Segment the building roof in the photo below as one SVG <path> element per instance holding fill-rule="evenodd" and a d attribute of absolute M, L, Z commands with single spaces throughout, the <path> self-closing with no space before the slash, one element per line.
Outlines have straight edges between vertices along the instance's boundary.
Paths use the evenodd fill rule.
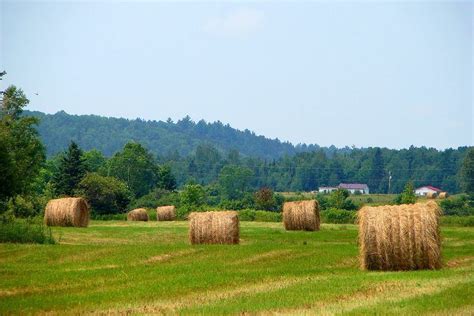
<path fill-rule="evenodd" d="M 442 192 L 442 190 L 438 188 L 428 185 L 429 186 L 423 186 L 416 189 L 417 190 L 424 189 L 422 188 L 427 188 L 434 191 L 438 192 Z"/>
<path fill-rule="evenodd" d="M 340 183 L 338 187 L 338 188 L 347 189 L 364 190 L 368 190 L 368 188 L 367 184 L 351 183 Z"/>
<path fill-rule="evenodd" d="M 327 186 L 323 186 L 319 187 L 319 189 L 336 189 L 339 187 Z"/>

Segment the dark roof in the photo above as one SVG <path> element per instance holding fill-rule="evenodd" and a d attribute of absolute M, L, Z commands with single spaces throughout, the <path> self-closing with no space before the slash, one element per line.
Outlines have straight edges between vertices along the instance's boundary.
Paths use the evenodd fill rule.
<path fill-rule="evenodd" d="M 340 183 L 338 187 L 344 189 L 348 189 L 363 190 L 367 190 L 368 188 L 367 184 L 351 183 Z"/>

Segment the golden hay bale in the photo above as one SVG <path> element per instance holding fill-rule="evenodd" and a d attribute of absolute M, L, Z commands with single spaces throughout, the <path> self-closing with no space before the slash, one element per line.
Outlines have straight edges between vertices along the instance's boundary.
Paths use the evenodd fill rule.
<path fill-rule="evenodd" d="M 238 213 L 235 211 L 217 211 L 215 212 L 192 212 L 189 216 L 189 239 L 191 244 L 239 244 L 239 222 Z"/>
<path fill-rule="evenodd" d="M 447 192 L 441 192 L 439 195 L 439 199 L 445 199 L 449 196 Z"/>
<path fill-rule="evenodd" d="M 138 208 L 128 212 L 127 217 L 127 221 L 148 221 L 149 218 L 146 209 L 142 208 Z"/>
<path fill-rule="evenodd" d="M 83 227 L 87 227 L 89 222 L 89 206 L 85 199 L 81 198 L 62 198 L 50 200 L 47 204 L 45 208 L 44 223 L 49 226 L 66 226 Z"/>
<path fill-rule="evenodd" d="M 425 203 L 398 205 L 394 206 L 389 205 L 374 207 L 366 206 L 358 211 L 359 237 L 359 258 L 362 269 L 373 270 L 402 270 L 437 269 L 441 267 L 441 241 L 439 229 L 439 219 L 441 211 L 438 205 L 433 200 Z"/>
<path fill-rule="evenodd" d="M 437 193 L 435 192 L 428 192 L 426 195 L 427 199 L 435 199 L 437 197 Z"/>
<path fill-rule="evenodd" d="M 314 231 L 320 229 L 320 222 L 319 205 L 316 200 L 309 200 L 305 201 L 287 202 L 283 204 L 283 220 L 284 226 L 286 230 L 299 230 Z"/>
<path fill-rule="evenodd" d="M 162 206 L 156 208 L 157 214 L 157 220 L 160 221 L 171 221 L 175 220 L 176 216 L 175 206 Z"/>

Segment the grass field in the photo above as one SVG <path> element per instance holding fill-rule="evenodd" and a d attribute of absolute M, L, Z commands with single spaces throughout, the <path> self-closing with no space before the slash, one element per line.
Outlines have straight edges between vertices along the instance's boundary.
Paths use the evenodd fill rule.
<path fill-rule="evenodd" d="M 227 245 L 190 246 L 187 241 L 187 222 L 167 222 L 129 223 L 121 221 L 93 221 L 89 228 L 54 228 L 54 235 L 60 240 L 58 245 L 0 244 L 0 314 L 50 313 L 55 314 L 100 313 L 147 314 L 151 313 L 210 314 L 264 313 L 305 314 L 361 314 L 372 313 L 395 314 L 474 314 L 474 228 L 442 227 L 444 268 L 438 271 L 386 272 L 367 272 L 359 270 L 357 259 L 356 226 L 324 224 L 320 232 L 285 232 L 280 223 L 241 222 L 241 245 Z"/>

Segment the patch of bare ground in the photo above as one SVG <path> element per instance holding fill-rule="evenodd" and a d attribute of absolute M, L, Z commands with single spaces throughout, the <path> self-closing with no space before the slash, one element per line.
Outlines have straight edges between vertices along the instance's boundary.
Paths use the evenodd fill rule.
<path fill-rule="evenodd" d="M 467 256 L 469 257 L 465 257 L 457 258 L 453 259 L 446 262 L 445 267 L 450 268 L 456 268 L 469 266 L 473 264 L 474 262 L 474 257 L 472 256 Z"/>
<path fill-rule="evenodd" d="M 159 262 L 165 262 L 175 258 L 190 255 L 199 251 L 198 249 L 192 249 L 188 250 L 178 251 L 175 252 L 162 254 L 150 257 L 151 258 L 146 259 L 143 263 L 147 264 L 151 264 Z"/>

